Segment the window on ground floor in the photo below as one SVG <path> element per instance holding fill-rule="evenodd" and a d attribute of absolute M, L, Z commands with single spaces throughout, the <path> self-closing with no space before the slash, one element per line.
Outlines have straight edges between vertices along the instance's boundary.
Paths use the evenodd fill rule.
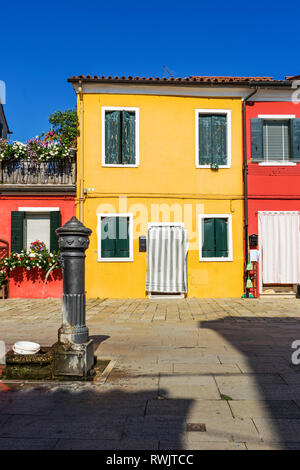
<path fill-rule="evenodd" d="M 100 214 L 98 217 L 98 261 L 133 261 L 133 239 L 132 218 L 132 214 Z"/>
<path fill-rule="evenodd" d="M 37 240 L 45 243 L 47 249 L 48 249 L 52 252 L 58 250 L 58 238 L 55 231 L 57 228 L 61 226 L 61 215 L 59 210 L 43 211 L 43 207 L 38 210 L 30 211 L 31 210 L 22 211 L 24 210 L 14 211 L 11 212 L 11 251 L 19 252 L 23 249 L 29 251 L 31 243 Z"/>
<path fill-rule="evenodd" d="M 199 217 L 199 257 L 200 261 L 232 261 L 232 222 L 231 215 L 211 215 L 201 214 Z"/>

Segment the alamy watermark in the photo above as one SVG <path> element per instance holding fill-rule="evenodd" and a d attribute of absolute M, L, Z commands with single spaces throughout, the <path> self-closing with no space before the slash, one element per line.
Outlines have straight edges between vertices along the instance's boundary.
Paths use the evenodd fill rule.
<path fill-rule="evenodd" d="M 296 340 L 291 344 L 291 348 L 296 350 L 292 353 L 291 360 L 292 364 L 295 365 L 299 365 L 300 363 L 300 340 Z"/>
<path fill-rule="evenodd" d="M 0 80 L 0 103 L 2 104 L 6 104 L 6 85 L 4 81 Z"/>
<path fill-rule="evenodd" d="M 0 366 L 3 365 L 5 365 L 5 360 L 6 350 L 5 343 L 4 341 L 0 341 Z"/>
<path fill-rule="evenodd" d="M 292 89 L 296 89 L 295 90 L 292 94 L 292 102 L 295 104 L 299 104 L 300 102 L 300 80 L 294 80 L 292 83 Z"/>

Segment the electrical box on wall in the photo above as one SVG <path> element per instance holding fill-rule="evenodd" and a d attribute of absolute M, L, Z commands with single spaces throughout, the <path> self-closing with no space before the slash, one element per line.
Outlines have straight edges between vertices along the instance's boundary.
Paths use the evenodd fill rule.
<path fill-rule="evenodd" d="M 140 236 L 139 239 L 139 252 L 146 252 L 147 250 L 147 245 L 146 236 Z"/>
<path fill-rule="evenodd" d="M 251 234 L 249 237 L 249 242 L 250 248 L 254 248 L 257 247 L 258 241 L 258 235 L 256 234 Z"/>

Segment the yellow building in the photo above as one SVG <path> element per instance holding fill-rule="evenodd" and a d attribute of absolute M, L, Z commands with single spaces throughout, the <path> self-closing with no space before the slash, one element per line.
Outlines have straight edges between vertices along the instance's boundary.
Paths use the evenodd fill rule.
<path fill-rule="evenodd" d="M 105 78 L 80 76 L 69 79 L 76 91 L 80 131 L 78 146 L 77 215 L 82 222 L 93 231 L 86 259 L 86 288 L 88 297 L 137 298 L 158 295 L 201 297 L 240 297 L 243 292 L 243 189 L 242 166 L 242 97 L 247 94 L 247 87 L 237 86 L 226 79 L 213 80 L 209 78 L 171 79 Z M 145 252 L 145 236 L 147 248 Z"/>

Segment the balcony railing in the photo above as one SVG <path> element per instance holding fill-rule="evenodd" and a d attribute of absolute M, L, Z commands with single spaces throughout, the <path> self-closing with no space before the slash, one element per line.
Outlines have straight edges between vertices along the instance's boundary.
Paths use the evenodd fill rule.
<path fill-rule="evenodd" d="M 22 185 L 49 187 L 66 186 L 75 188 L 76 180 L 76 157 L 71 157 L 63 161 L 52 161 L 36 163 L 31 163 L 27 161 L 7 162 L 0 162 L 0 189 L 6 187 L 18 186 Z"/>

